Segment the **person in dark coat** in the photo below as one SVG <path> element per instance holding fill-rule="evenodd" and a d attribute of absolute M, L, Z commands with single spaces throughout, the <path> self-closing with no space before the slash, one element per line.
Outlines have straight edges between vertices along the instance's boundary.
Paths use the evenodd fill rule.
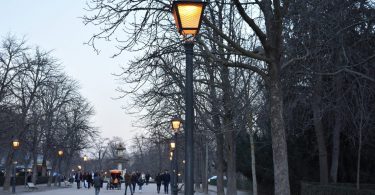
<path fill-rule="evenodd" d="M 164 190 L 165 194 L 168 194 L 169 192 L 169 184 L 171 179 L 170 177 L 170 173 L 169 175 L 168 170 L 166 170 L 162 177 L 162 181 L 164 186 Z"/>
<path fill-rule="evenodd" d="M 89 189 L 91 184 L 93 187 L 93 180 L 92 173 L 89 173 L 88 178 L 88 187 Z M 94 175 L 95 175 L 95 174 L 94 173 Z"/>
<path fill-rule="evenodd" d="M 75 180 L 77 184 L 77 189 L 80 189 L 81 173 L 79 172 L 78 171 L 75 175 Z"/>
<path fill-rule="evenodd" d="M 145 176 L 146 184 L 147 185 L 148 185 L 150 178 L 150 174 L 147 172 Z"/>
<path fill-rule="evenodd" d="M 141 174 L 138 178 L 138 182 L 137 183 L 139 187 L 139 192 L 142 192 L 142 186 L 144 185 L 145 181 L 144 177 L 143 179 L 144 175 L 142 176 Z"/>
<path fill-rule="evenodd" d="M 99 174 L 97 173 L 95 173 L 94 176 L 94 178 L 92 182 L 95 189 L 95 195 L 99 195 L 100 189 L 102 186 L 103 181 Z"/>
<path fill-rule="evenodd" d="M 162 177 L 161 173 L 158 173 L 155 177 L 155 182 L 157 186 L 157 192 L 159 195 L 161 186 L 162 181 Z"/>
<path fill-rule="evenodd" d="M 127 195 L 127 190 L 129 186 L 130 194 L 133 195 L 132 181 L 131 178 L 132 180 L 132 175 L 128 173 L 125 173 L 124 177 L 125 181 L 124 180 L 125 186 L 125 195 Z"/>
<path fill-rule="evenodd" d="M 131 176 L 131 182 L 133 190 L 133 194 L 135 191 L 135 189 L 138 179 L 137 175 L 134 171 Z"/>

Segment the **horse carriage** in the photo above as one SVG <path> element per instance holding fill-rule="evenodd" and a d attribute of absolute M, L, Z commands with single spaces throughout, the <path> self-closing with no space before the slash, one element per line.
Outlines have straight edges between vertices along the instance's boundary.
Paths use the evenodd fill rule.
<path fill-rule="evenodd" d="M 107 182 L 107 190 L 115 190 L 113 189 L 121 190 L 121 182 L 123 179 L 122 175 L 122 171 L 120 170 L 110 170 L 109 173 L 110 173 L 109 178 Z"/>

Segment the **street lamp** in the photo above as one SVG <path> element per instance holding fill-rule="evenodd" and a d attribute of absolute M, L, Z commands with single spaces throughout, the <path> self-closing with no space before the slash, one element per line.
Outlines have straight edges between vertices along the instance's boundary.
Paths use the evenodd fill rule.
<path fill-rule="evenodd" d="M 86 171 L 87 167 L 87 163 L 88 159 L 87 155 L 84 155 L 83 160 L 84 160 L 83 171 L 86 172 L 87 170 Z"/>
<path fill-rule="evenodd" d="M 58 171 L 59 173 L 58 178 L 59 182 L 58 186 L 61 187 L 61 160 L 64 153 L 63 150 L 59 150 L 58 153 L 59 162 L 58 167 Z"/>
<path fill-rule="evenodd" d="M 19 149 L 20 145 L 20 141 L 17 139 L 13 139 L 11 145 L 12 143 L 12 147 L 14 151 L 13 158 L 13 171 L 12 175 L 13 173 L 12 184 L 12 193 L 15 194 L 16 192 L 15 186 L 16 184 L 16 163 L 17 165 L 16 159 L 15 161 L 17 149 Z"/>
<path fill-rule="evenodd" d="M 193 84 L 193 57 L 194 53 L 193 50 L 194 44 L 193 40 L 194 36 L 198 34 L 200 27 L 204 9 L 205 3 L 198 0 L 189 0 L 187 1 L 174 1 L 172 5 L 172 10 L 178 32 L 183 35 L 186 40 L 184 44 L 186 56 L 186 83 L 185 100 L 186 104 L 185 123 L 184 127 L 185 137 L 185 157 L 186 161 L 185 168 L 185 195 L 194 195 L 194 173 L 193 169 L 194 163 L 194 148 L 193 144 L 194 118 Z"/>
<path fill-rule="evenodd" d="M 178 170 L 178 160 L 177 149 L 176 147 L 179 130 L 181 126 L 182 120 L 176 115 L 174 116 L 173 116 L 171 120 L 171 124 L 172 130 L 174 134 L 174 139 L 170 144 L 171 149 L 174 153 L 173 164 L 173 169 L 175 170 L 172 185 L 172 191 L 173 195 L 177 195 L 178 191 L 178 174 L 177 176 Z"/>

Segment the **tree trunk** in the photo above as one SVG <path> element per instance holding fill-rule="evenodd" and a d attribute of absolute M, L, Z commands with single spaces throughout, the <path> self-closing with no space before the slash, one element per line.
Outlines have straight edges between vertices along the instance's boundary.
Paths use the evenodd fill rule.
<path fill-rule="evenodd" d="M 356 183 L 356 187 L 358 191 L 360 188 L 360 169 L 361 157 L 362 141 L 362 128 L 359 128 L 358 148 L 357 161 L 357 168 Z"/>
<path fill-rule="evenodd" d="M 222 66 L 222 79 L 223 95 L 224 111 L 223 128 L 225 137 L 227 154 L 227 194 L 233 195 L 237 195 L 237 184 L 236 163 L 236 138 L 235 131 L 233 126 L 232 99 L 231 100 L 232 92 L 229 77 L 229 68 L 226 66 Z"/>
<path fill-rule="evenodd" d="M 14 152 L 11 150 L 10 150 L 7 156 L 6 162 L 5 164 L 6 170 L 4 178 L 5 176 L 5 178 L 3 186 L 3 190 L 5 191 L 9 191 L 10 189 L 10 185 L 12 169 L 12 164 Z"/>
<path fill-rule="evenodd" d="M 320 178 L 320 183 L 323 184 L 327 184 L 328 182 L 328 167 L 327 154 L 327 150 L 325 142 L 325 137 L 323 131 L 322 117 L 321 104 L 321 91 L 322 93 L 321 84 L 321 78 L 322 77 L 318 76 L 319 77 L 314 87 L 313 98 L 312 102 L 313 118 L 314 127 L 318 145 L 319 156 Z"/>
<path fill-rule="evenodd" d="M 231 132 L 226 133 L 227 149 L 228 154 L 227 157 L 227 194 L 234 195 L 238 194 L 237 193 L 237 183 L 236 164 L 236 144 L 233 131 L 229 131 Z M 224 125 L 226 125 L 225 122 Z"/>
<path fill-rule="evenodd" d="M 340 114 L 336 112 L 335 117 L 335 123 L 333 131 L 333 135 L 332 140 L 333 140 L 332 151 L 332 156 L 331 169 L 330 173 L 331 179 L 333 183 L 337 183 L 338 164 L 340 151 L 340 139 L 341 129 L 342 125 L 341 124 L 342 122 L 340 116 L 339 117 Z"/>
<path fill-rule="evenodd" d="M 217 159 L 216 165 L 218 166 L 216 168 L 217 172 L 217 194 L 219 195 L 223 195 L 225 194 L 224 189 L 224 151 L 224 139 L 223 134 L 219 133 L 217 133 L 216 136 L 216 143 L 217 147 L 216 151 Z"/>
<path fill-rule="evenodd" d="M 32 177 L 32 183 L 36 184 L 37 176 L 38 172 L 37 171 L 37 155 L 36 151 L 34 151 L 33 156 L 33 163 L 32 170 L 33 168 Z"/>
<path fill-rule="evenodd" d="M 213 114 L 212 118 L 214 129 L 218 132 L 215 132 L 216 140 L 216 161 L 217 189 L 217 195 L 225 195 L 224 188 L 224 163 L 225 165 L 224 156 L 224 139 L 223 134 L 221 130 L 221 122 L 219 116 L 220 111 L 219 109 L 220 105 L 217 105 L 217 97 L 215 85 L 215 80 L 214 71 L 212 68 L 208 67 L 209 79 L 209 84 L 211 103 L 212 110 Z"/>
<path fill-rule="evenodd" d="M 273 161 L 274 169 L 275 195 L 290 195 L 290 188 L 289 179 L 288 164 L 287 145 L 285 127 L 283 115 L 283 99 L 282 95 L 281 82 L 277 72 L 271 72 L 270 82 L 268 87 L 270 94 L 270 111 L 271 129 L 272 139 Z"/>
<path fill-rule="evenodd" d="M 340 148 L 340 140 L 342 124 L 343 123 L 341 114 L 342 110 L 339 108 L 344 105 L 342 99 L 341 89 L 342 85 L 341 77 L 339 74 L 336 79 L 335 85 L 336 85 L 335 93 L 336 99 L 335 118 L 335 122 L 333 130 L 332 143 L 332 156 L 331 163 L 330 176 L 333 183 L 337 183 L 338 166 L 339 162 Z"/>
<path fill-rule="evenodd" d="M 255 146 L 254 141 L 253 134 L 249 129 L 250 140 L 251 158 L 251 165 L 252 171 L 253 191 L 253 195 L 257 195 L 258 194 L 257 191 L 257 186 L 256 169 L 255 152 Z"/>
<path fill-rule="evenodd" d="M 43 176 L 47 176 L 47 167 L 46 160 L 47 162 L 46 157 L 48 155 L 44 155 L 42 165 L 42 171 L 41 175 Z"/>
<path fill-rule="evenodd" d="M 208 194 L 208 144 L 206 139 L 205 149 L 204 158 L 205 159 L 204 162 L 204 174 L 203 181 L 202 185 L 204 194 Z"/>

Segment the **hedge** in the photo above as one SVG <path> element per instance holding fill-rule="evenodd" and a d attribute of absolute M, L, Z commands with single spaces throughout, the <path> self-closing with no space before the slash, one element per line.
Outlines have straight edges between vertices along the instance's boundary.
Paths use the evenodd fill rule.
<path fill-rule="evenodd" d="M 318 183 L 310 183 L 302 182 L 301 185 L 301 195 L 375 195 L 375 185 L 365 184 L 364 184 L 360 186 L 361 190 L 357 190 L 355 184 L 349 184 L 345 183 L 337 184 L 332 184 L 322 185 Z"/>

